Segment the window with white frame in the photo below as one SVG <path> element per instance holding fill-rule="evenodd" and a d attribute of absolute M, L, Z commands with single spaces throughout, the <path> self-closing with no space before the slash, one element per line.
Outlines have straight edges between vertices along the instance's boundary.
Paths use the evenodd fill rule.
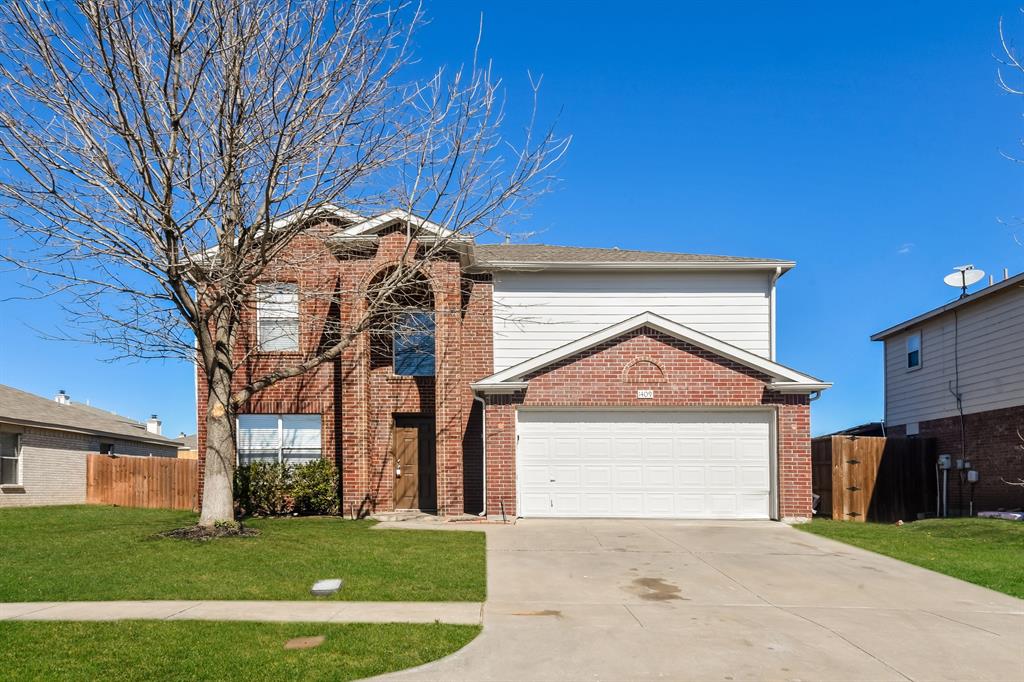
<path fill-rule="evenodd" d="M 0 436 L 0 485 L 21 485 L 21 446 L 19 434 L 2 432 Z"/>
<path fill-rule="evenodd" d="M 916 332 L 907 337 L 906 344 L 906 365 L 907 369 L 916 369 L 920 367 L 922 363 L 921 348 L 921 336 L 920 332 Z"/>
<path fill-rule="evenodd" d="M 249 464 L 256 461 L 279 462 L 290 464 L 300 464 L 321 458 L 321 416 L 305 414 L 245 414 L 238 417 L 237 447 L 239 465 Z"/>
<path fill-rule="evenodd" d="M 264 351 L 293 351 L 299 349 L 299 293 L 297 284 L 273 283 L 257 285 L 257 308 L 258 340 L 260 349 Z"/>

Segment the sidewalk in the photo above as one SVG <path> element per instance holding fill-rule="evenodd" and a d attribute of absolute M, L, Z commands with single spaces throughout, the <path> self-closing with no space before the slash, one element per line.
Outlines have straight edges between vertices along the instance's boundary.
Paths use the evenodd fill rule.
<path fill-rule="evenodd" d="M 477 602 L 354 602 L 332 601 L 104 601 L 0 603 L 0 620 L 97 621 L 132 619 L 286 622 L 373 623 L 421 623 L 480 624 L 482 619 L 482 604 Z"/>

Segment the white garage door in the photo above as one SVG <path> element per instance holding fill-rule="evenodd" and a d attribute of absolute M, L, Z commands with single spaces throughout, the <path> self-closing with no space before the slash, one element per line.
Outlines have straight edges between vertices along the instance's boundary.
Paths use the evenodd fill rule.
<path fill-rule="evenodd" d="M 609 411 L 541 411 L 523 410 L 518 413 L 517 477 L 520 515 L 528 517 L 603 517 L 763 519 L 770 517 L 771 485 L 770 445 L 772 414 L 766 411 L 729 412 Z"/>

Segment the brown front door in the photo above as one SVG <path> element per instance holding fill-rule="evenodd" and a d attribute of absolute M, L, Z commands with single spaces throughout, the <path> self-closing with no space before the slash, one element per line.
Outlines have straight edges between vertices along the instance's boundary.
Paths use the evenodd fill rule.
<path fill-rule="evenodd" d="M 396 426 L 393 431 L 395 476 L 394 483 L 394 505 L 396 509 L 419 509 L 419 429 L 415 427 L 402 427 Z"/>

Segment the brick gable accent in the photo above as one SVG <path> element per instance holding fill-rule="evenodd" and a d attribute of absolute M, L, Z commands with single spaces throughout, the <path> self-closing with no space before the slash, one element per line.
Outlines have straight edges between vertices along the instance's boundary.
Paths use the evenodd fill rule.
<path fill-rule="evenodd" d="M 488 398 L 487 420 L 487 478 L 488 514 L 498 514 L 503 503 L 506 514 L 515 514 L 515 408 L 520 407 L 634 407 L 638 408 L 769 407 L 777 413 L 777 443 L 779 515 L 785 519 L 803 519 L 811 516 L 811 474 L 809 400 L 807 395 L 784 395 L 767 388 L 769 377 L 746 366 L 652 329 L 640 328 L 564 359 L 527 377 L 530 387 L 510 396 L 493 395 Z M 642 363 L 655 366 L 661 370 L 663 381 L 653 384 L 654 398 L 638 399 L 637 388 L 645 388 L 632 380 L 631 369 Z M 658 378 L 649 370 L 648 378 Z"/>

